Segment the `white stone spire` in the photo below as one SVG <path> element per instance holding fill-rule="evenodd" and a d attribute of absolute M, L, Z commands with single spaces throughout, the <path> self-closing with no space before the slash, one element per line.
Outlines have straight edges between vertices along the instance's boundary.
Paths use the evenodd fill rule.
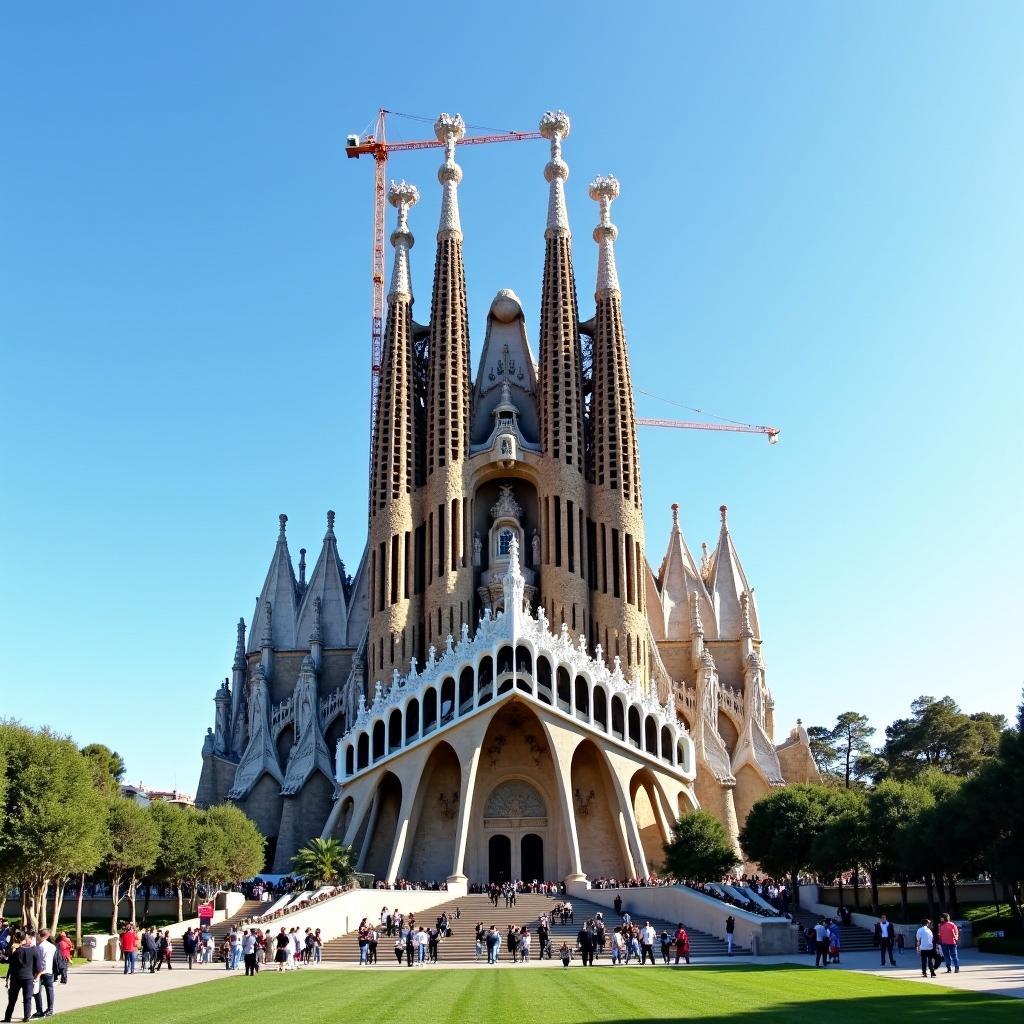
<path fill-rule="evenodd" d="M 388 298 L 389 302 L 400 301 L 412 302 L 411 278 L 409 263 L 409 252 L 414 244 L 414 237 L 408 227 L 408 212 L 410 207 L 418 202 L 420 197 L 417 187 L 404 181 L 396 182 L 392 181 L 388 197 L 390 204 L 397 209 L 397 225 L 389 238 L 395 250 L 393 270 Z"/>
<path fill-rule="evenodd" d="M 452 116 L 442 112 L 435 123 L 434 128 L 437 139 L 445 144 L 446 155 L 444 164 L 439 168 L 438 178 L 443 188 L 441 211 L 437 239 L 453 238 L 462 239 L 462 235 L 457 196 L 457 188 L 462 176 L 462 170 L 455 161 L 455 149 L 457 142 L 465 136 L 465 124 L 460 114 Z"/>
<path fill-rule="evenodd" d="M 589 187 L 589 196 L 600 204 L 600 222 L 593 232 L 593 236 L 599 247 L 599 254 L 596 293 L 598 298 L 613 292 L 620 292 L 615 259 L 614 242 L 619 231 L 610 221 L 611 202 L 620 195 L 620 184 L 614 176 L 597 176 Z"/>
<path fill-rule="evenodd" d="M 235 654 L 232 667 L 234 671 L 240 670 L 244 670 L 246 666 L 245 652 L 246 640 L 246 627 L 244 618 L 240 618 L 237 625 Z"/>
<path fill-rule="evenodd" d="M 569 175 L 569 167 L 562 158 L 561 143 L 570 133 L 571 124 L 568 116 L 563 110 L 546 111 L 540 120 L 539 129 L 541 136 L 550 140 L 551 160 L 545 165 L 544 176 L 549 185 L 549 198 L 545 238 L 557 235 L 571 236 L 565 199 L 564 184 Z"/>

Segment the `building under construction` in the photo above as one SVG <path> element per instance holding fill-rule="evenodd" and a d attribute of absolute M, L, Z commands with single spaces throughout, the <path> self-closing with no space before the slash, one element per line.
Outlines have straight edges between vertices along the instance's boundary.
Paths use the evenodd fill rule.
<path fill-rule="evenodd" d="M 724 505 L 716 549 L 694 560 L 673 507 L 665 554 L 650 560 L 645 539 L 637 428 L 611 210 L 620 186 L 613 176 L 594 178 L 596 265 L 592 304 L 580 315 L 565 192 L 569 169 L 562 151 L 571 123 L 560 110 L 542 117 L 539 132 L 550 144 L 544 229 L 538 173 L 538 270 L 543 236 L 542 295 L 535 357 L 522 307 L 513 289 L 499 290 L 480 325 L 473 375 L 456 154 L 465 131 L 461 117 L 439 116 L 434 130 L 445 155 L 438 174 L 442 194 L 429 315 L 416 322 L 411 258 L 418 190 L 405 182 L 391 185 L 387 198 L 397 213 L 371 436 L 368 534 L 352 523 L 342 532 L 362 555 L 351 578 L 341 560 L 331 511 L 321 552 L 309 577 L 303 548 L 296 575 L 282 514 L 274 552 L 250 627 L 239 621 L 232 674 L 215 694 L 215 723 L 205 739 L 198 803 L 234 800 L 270 838 L 270 869 L 288 872 L 292 855 L 314 835 L 337 836 L 357 849 L 359 868 L 386 880 L 481 881 L 642 877 L 657 871 L 673 820 L 699 806 L 713 811 L 734 838 L 752 803 L 772 787 L 817 776 L 800 723 L 777 747 L 757 606 L 731 536 Z"/>

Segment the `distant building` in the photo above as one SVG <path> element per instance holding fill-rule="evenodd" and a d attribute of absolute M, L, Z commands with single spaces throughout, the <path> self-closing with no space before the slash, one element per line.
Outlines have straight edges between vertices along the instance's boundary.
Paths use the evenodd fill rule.
<path fill-rule="evenodd" d="M 773 787 L 817 776 L 800 723 L 780 747 L 774 745 L 774 703 L 766 679 L 757 602 L 741 565 L 722 505 L 717 546 L 696 562 L 685 542 L 674 505 L 666 554 L 655 564 L 646 557 L 637 430 L 610 208 L 620 189 L 614 177 L 597 177 L 588 190 L 599 207 L 594 315 L 580 320 L 564 186 L 569 171 L 560 151 L 570 120 L 557 111 L 543 116 L 540 129 L 551 145 L 538 359 L 529 345 L 523 308 L 512 290 L 501 289 L 489 308 L 475 380 L 471 371 L 456 144 L 465 131 L 461 118 L 441 115 L 434 129 L 446 148 L 429 324 L 414 321 L 409 214 L 419 192 L 403 182 L 390 188 L 397 221 L 371 457 L 368 537 L 352 525 L 363 555 L 351 579 L 339 555 L 332 511 L 319 557 L 308 581 L 304 548 L 295 575 L 282 514 L 275 552 L 248 633 L 239 621 L 233 670 L 215 695 L 215 719 L 204 746 L 198 804 L 235 800 L 268 836 L 272 870 L 288 871 L 292 855 L 313 835 L 336 836 L 358 848 L 359 868 L 386 879 L 476 880 L 640 877 L 657 869 L 674 819 L 701 805 L 719 816 L 734 839 L 753 802 Z M 332 444 L 329 413 L 295 409 L 296 428 Z M 678 373 L 676 357 L 666 346 L 665 373 Z"/>
<path fill-rule="evenodd" d="M 121 784 L 120 789 L 122 796 L 131 799 L 142 806 L 146 806 L 154 802 L 162 802 L 174 804 L 185 807 L 195 807 L 195 799 L 190 795 L 176 790 L 168 791 L 147 789 L 140 781 L 137 785 L 129 784 Z"/>

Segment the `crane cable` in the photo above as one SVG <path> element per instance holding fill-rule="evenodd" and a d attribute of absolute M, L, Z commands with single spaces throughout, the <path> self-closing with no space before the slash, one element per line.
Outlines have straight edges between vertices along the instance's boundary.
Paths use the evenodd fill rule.
<path fill-rule="evenodd" d="M 726 423 L 738 426 L 750 427 L 756 425 L 753 424 L 724 417 L 700 408 L 688 406 L 683 403 L 669 399 L 639 387 L 636 388 L 637 392 L 646 396 L 673 406 Z"/>

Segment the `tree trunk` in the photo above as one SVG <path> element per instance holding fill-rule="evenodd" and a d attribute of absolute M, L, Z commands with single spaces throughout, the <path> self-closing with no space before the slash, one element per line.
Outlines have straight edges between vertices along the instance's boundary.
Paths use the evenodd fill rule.
<path fill-rule="evenodd" d="M 183 909 L 183 885 L 180 879 L 176 881 L 177 903 L 177 919 L 179 923 L 184 920 Z"/>
<path fill-rule="evenodd" d="M 1001 918 L 1000 898 L 998 892 L 995 877 L 990 875 L 990 880 L 997 919 Z"/>
<path fill-rule="evenodd" d="M 148 883 L 145 888 L 145 893 L 143 911 L 143 923 L 148 922 L 148 915 L 150 907 L 151 886 Z"/>
<path fill-rule="evenodd" d="M 901 872 L 899 881 L 901 897 L 901 921 L 905 924 L 909 924 L 908 897 L 908 876 L 906 872 Z"/>
<path fill-rule="evenodd" d="M 879 910 L 878 881 L 878 868 L 873 866 L 869 872 L 871 895 L 871 909 L 873 914 L 877 915 Z"/>
<path fill-rule="evenodd" d="M 794 868 L 791 872 L 792 898 L 794 908 L 799 908 L 800 904 L 800 899 L 798 878 L 799 868 Z"/>
<path fill-rule="evenodd" d="M 936 911 L 934 885 L 933 877 L 931 873 L 925 873 L 924 878 L 925 882 L 929 917 L 934 921 L 936 917 Z"/>
<path fill-rule="evenodd" d="M 136 876 L 132 874 L 129 880 L 128 895 L 130 911 L 130 922 L 136 924 L 136 909 L 137 883 Z"/>
<path fill-rule="evenodd" d="M 859 865 L 855 865 L 854 868 L 852 880 L 854 906 L 855 910 L 859 910 L 860 906 L 859 901 L 860 895 L 859 891 L 860 887 L 859 872 Z"/>
<path fill-rule="evenodd" d="M 83 943 L 82 928 L 84 892 L 86 878 L 86 874 L 81 874 L 79 880 L 79 885 L 76 904 L 76 917 L 75 948 L 80 949 Z"/>
<path fill-rule="evenodd" d="M 941 914 L 946 911 L 946 897 L 944 879 L 941 872 L 937 872 L 934 876 L 938 899 L 938 910 Z M 933 916 L 933 922 L 937 919 Z"/>
<path fill-rule="evenodd" d="M 1017 927 L 1024 926 L 1024 914 L 1022 914 L 1019 896 L 1015 885 L 1008 882 L 1004 881 L 1004 900 L 1008 903 L 1011 914 Z"/>
<path fill-rule="evenodd" d="M 120 891 L 121 873 L 111 875 L 111 899 L 112 907 L 111 930 L 111 934 L 118 934 L 118 915 L 120 899 Z"/>
<path fill-rule="evenodd" d="M 50 926 L 51 932 L 55 935 L 57 931 L 60 916 L 67 882 L 67 877 L 62 877 L 59 881 L 55 882 L 54 899 L 52 913 L 52 922 Z"/>
<path fill-rule="evenodd" d="M 960 910 L 957 893 L 955 876 L 951 873 L 948 877 L 948 905 L 951 916 L 955 919 L 960 917 Z"/>

